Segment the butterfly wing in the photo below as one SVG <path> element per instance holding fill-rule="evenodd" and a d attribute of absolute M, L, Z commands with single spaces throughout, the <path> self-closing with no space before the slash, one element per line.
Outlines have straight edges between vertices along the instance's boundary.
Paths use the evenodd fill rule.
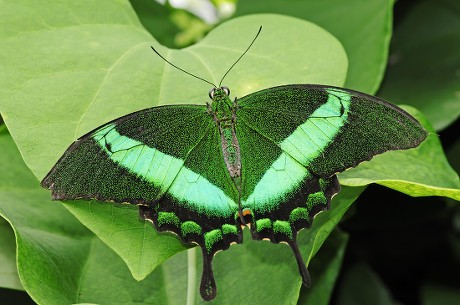
<path fill-rule="evenodd" d="M 253 239 L 259 240 L 268 239 L 274 243 L 285 242 L 290 246 L 296 257 L 303 282 L 306 286 L 310 286 L 310 278 L 297 246 L 296 240 L 297 232 L 303 228 L 310 227 L 314 216 L 319 212 L 328 208 L 332 196 L 340 190 L 340 186 L 335 176 L 323 179 L 315 175 L 277 145 L 271 140 L 254 129 L 243 120 L 239 119 L 236 130 L 240 145 L 242 166 L 241 187 L 241 203 L 243 214 L 250 215 L 247 221 L 251 223 L 250 227 Z"/>
<path fill-rule="evenodd" d="M 296 243 L 296 235 L 299 230 L 311 225 L 313 217 L 320 211 L 327 209 L 332 197 L 341 189 L 335 174 L 371 158 L 375 155 L 391 149 L 405 149 L 417 146 L 426 136 L 426 132 L 415 119 L 401 109 L 375 97 L 354 91 L 333 87 L 314 85 L 287 85 L 266 89 L 246 96 L 238 100 L 236 132 L 240 143 L 242 168 L 241 204 L 243 208 L 251 211 L 252 235 L 255 240 L 268 239 L 275 243 L 283 241 L 289 244 L 297 260 L 304 284 L 309 286 L 309 277 Z"/>
<path fill-rule="evenodd" d="M 238 119 L 244 121 L 259 133 L 271 140 L 300 163 L 317 175 L 326 178 L 357 165 L 362 161 L 369 160 L 375 155 L 389 150 L 406 149 L 415 147 L 425 139 L 427 134 L 419 122 L 402 109 L 379 98 L 352 90 L 320 85 L 286 85 L 262 90 L 244 97 L 238 101 Z"/>
<path fill-rule="evenodd" d="M 136 112 L 112 121 L 85 135 L 72 144 L 41 183 L 43 187 L 51 189 L 53 198 L 59 200 L 80 199 L 78 198 L 139 204 L 141 216 L 153 222 L 158 231 L 170 231 L 176 233 L 184 242 L 198 244 L 203 250 L 203 274 L 201 290 L 204 299 L 211 299 L 217 294 L 211 266 L 212 258 L 217 251 L 227 249 L 232 242 L 242 242 L 241 227 L 236 224 L 235 215 L 238 210 L 238 193 L 227 170 L 222 154 L 219 131 L 207 111 L 206 106 L 187 105 L 154 107 Z"/>

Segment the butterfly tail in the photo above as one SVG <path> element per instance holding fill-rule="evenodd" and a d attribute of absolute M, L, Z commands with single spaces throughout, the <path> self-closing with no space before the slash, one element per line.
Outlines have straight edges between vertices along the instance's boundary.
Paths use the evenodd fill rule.
<path fill-rule="evenodd" d="M 292 250 L 297 262 L 299 270 L 299 272 L 302 278 L 303 285 L 307 287 L 308 289 L 311 285 L 311 281 L 310 276 L 308 270 L 300 253 L 296 240 L 295 239 L 293 240 L 288 242 L 288 244 Z"/>
<path fill-rule="evenodd" d="M 212 266 L 213 253 L 210 254 L 205 247 L 202 247 L 203 255 L 203 266 L 201 282 L 200 287 L 200 293 L 203 299 L 207 301 L 213 300 L 216 296 L 217 292 L 217 288 L 214 277 L 213 273 Z"/>

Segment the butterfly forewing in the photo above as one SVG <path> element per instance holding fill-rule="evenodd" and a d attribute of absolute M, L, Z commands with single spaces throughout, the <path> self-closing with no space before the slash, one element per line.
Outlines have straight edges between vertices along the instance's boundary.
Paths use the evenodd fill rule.
<path fill-rule="evenodd" d="M 75 141 L 66 151 L 54 167 L 42 181 L 42 186 L 52 190 L 53 199 L 64 200 L 81 198 L 120 202 L 141 203 L 147 204 L 153 202 L 163 195 L 181 168 L 190 150 L 199 142 L 206 128 L 211 122 L 206 114 L 206 108 L 202 106 L 184 106 L 182 107 L 159 107 L 146 109 L 120 118 L 106 124 Z M 185 145 L 174 145 L 175 141 L 167 141 L 175 139 Z"/>
<path fill-rule="evenodd" d="M 244 97 L 238 100 L 238 119 L 243 120 L 255 130 L 270 139 L 284 151 L 315 174 L 322 177 L 329 177 L 348 168 L 353 167 L 377 154 L 394 149 L 405 149 L 415 147 L 426 138 L 426 132 L 414 118 L 401 109 L 378 98 L 351 90 L 321 85 L 286 85 L 259 91 Z"/>

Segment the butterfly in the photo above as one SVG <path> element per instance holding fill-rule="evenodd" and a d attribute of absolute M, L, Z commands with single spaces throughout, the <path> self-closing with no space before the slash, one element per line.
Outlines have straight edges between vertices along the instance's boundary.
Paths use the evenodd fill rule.
<path fill-rule="evenodd" d="M 261 90 L 231 101 L 229 87 L 209 83 L 213 86 L 209 93 L 211 102 L 204 105 L 176 105 L 152 107 L 123 116 L 101 126 L 81 137 L 73 143 L 41 182 L 43 187 L 51 190 L 53 200 L 91 199 L 138 205 L 141 217 L 152 222 L 158 232 L 173 232 L 186 244 L 198 245 L 202 249 L 203 265 L 200 293 L 204 300 L 213 300 L 218 290 L 213 275 L 212 262 L 215 252 L 228 249 L 232 243 L 242 243 L 242 229 L 248 226 L 253 239 L 287 243 L 292 250 L 304 285 L 310 287 L 310 277 L 296 242 L 297 234 L 301 229 L 310 227 L 316 214 L 328 209 L 332 197 L 341 190 L 336 174 L 386 151 L 417 147 L 428 135 L 417 120 L 403 110 L 379 98 L 356 91 L 327 85 L 301 84 L 284 85 Z M 190 75 L 200 78 L 170 63 L 157 52 L 168 63 Z M 250 48 L 255 39 L 223 77 Z"/>

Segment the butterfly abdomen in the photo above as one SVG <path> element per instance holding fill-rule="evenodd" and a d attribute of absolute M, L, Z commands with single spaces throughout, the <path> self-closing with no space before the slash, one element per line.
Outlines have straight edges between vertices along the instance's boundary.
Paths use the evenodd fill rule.
<path fill-rule="evenodd" d="M 227 94 L 229 94 L 223 88 L 214 88 L 213 93 L 211 96 L 213 100 L 212 104 L 208 109 L 214 120 L 219 131 L 221 139 L 221 147 L 224 159 L 228 172 L 232 178 L 238 178 L 241 174 L 241 163 L 240 148 L 235 130 L 236 114 L 236 103 L 232 103 Z"/>
<path fill-rule="evenodd" d="M 231 177 L 234 178 L 240 177 L 241 173 L 241 168 L 240 149 L 238 141 L 233 126 L 229 127 L 221 128 L 220 135 L 221 133 L 221 143 L 224 160 L 227 166 L 227 168 Z"/>

